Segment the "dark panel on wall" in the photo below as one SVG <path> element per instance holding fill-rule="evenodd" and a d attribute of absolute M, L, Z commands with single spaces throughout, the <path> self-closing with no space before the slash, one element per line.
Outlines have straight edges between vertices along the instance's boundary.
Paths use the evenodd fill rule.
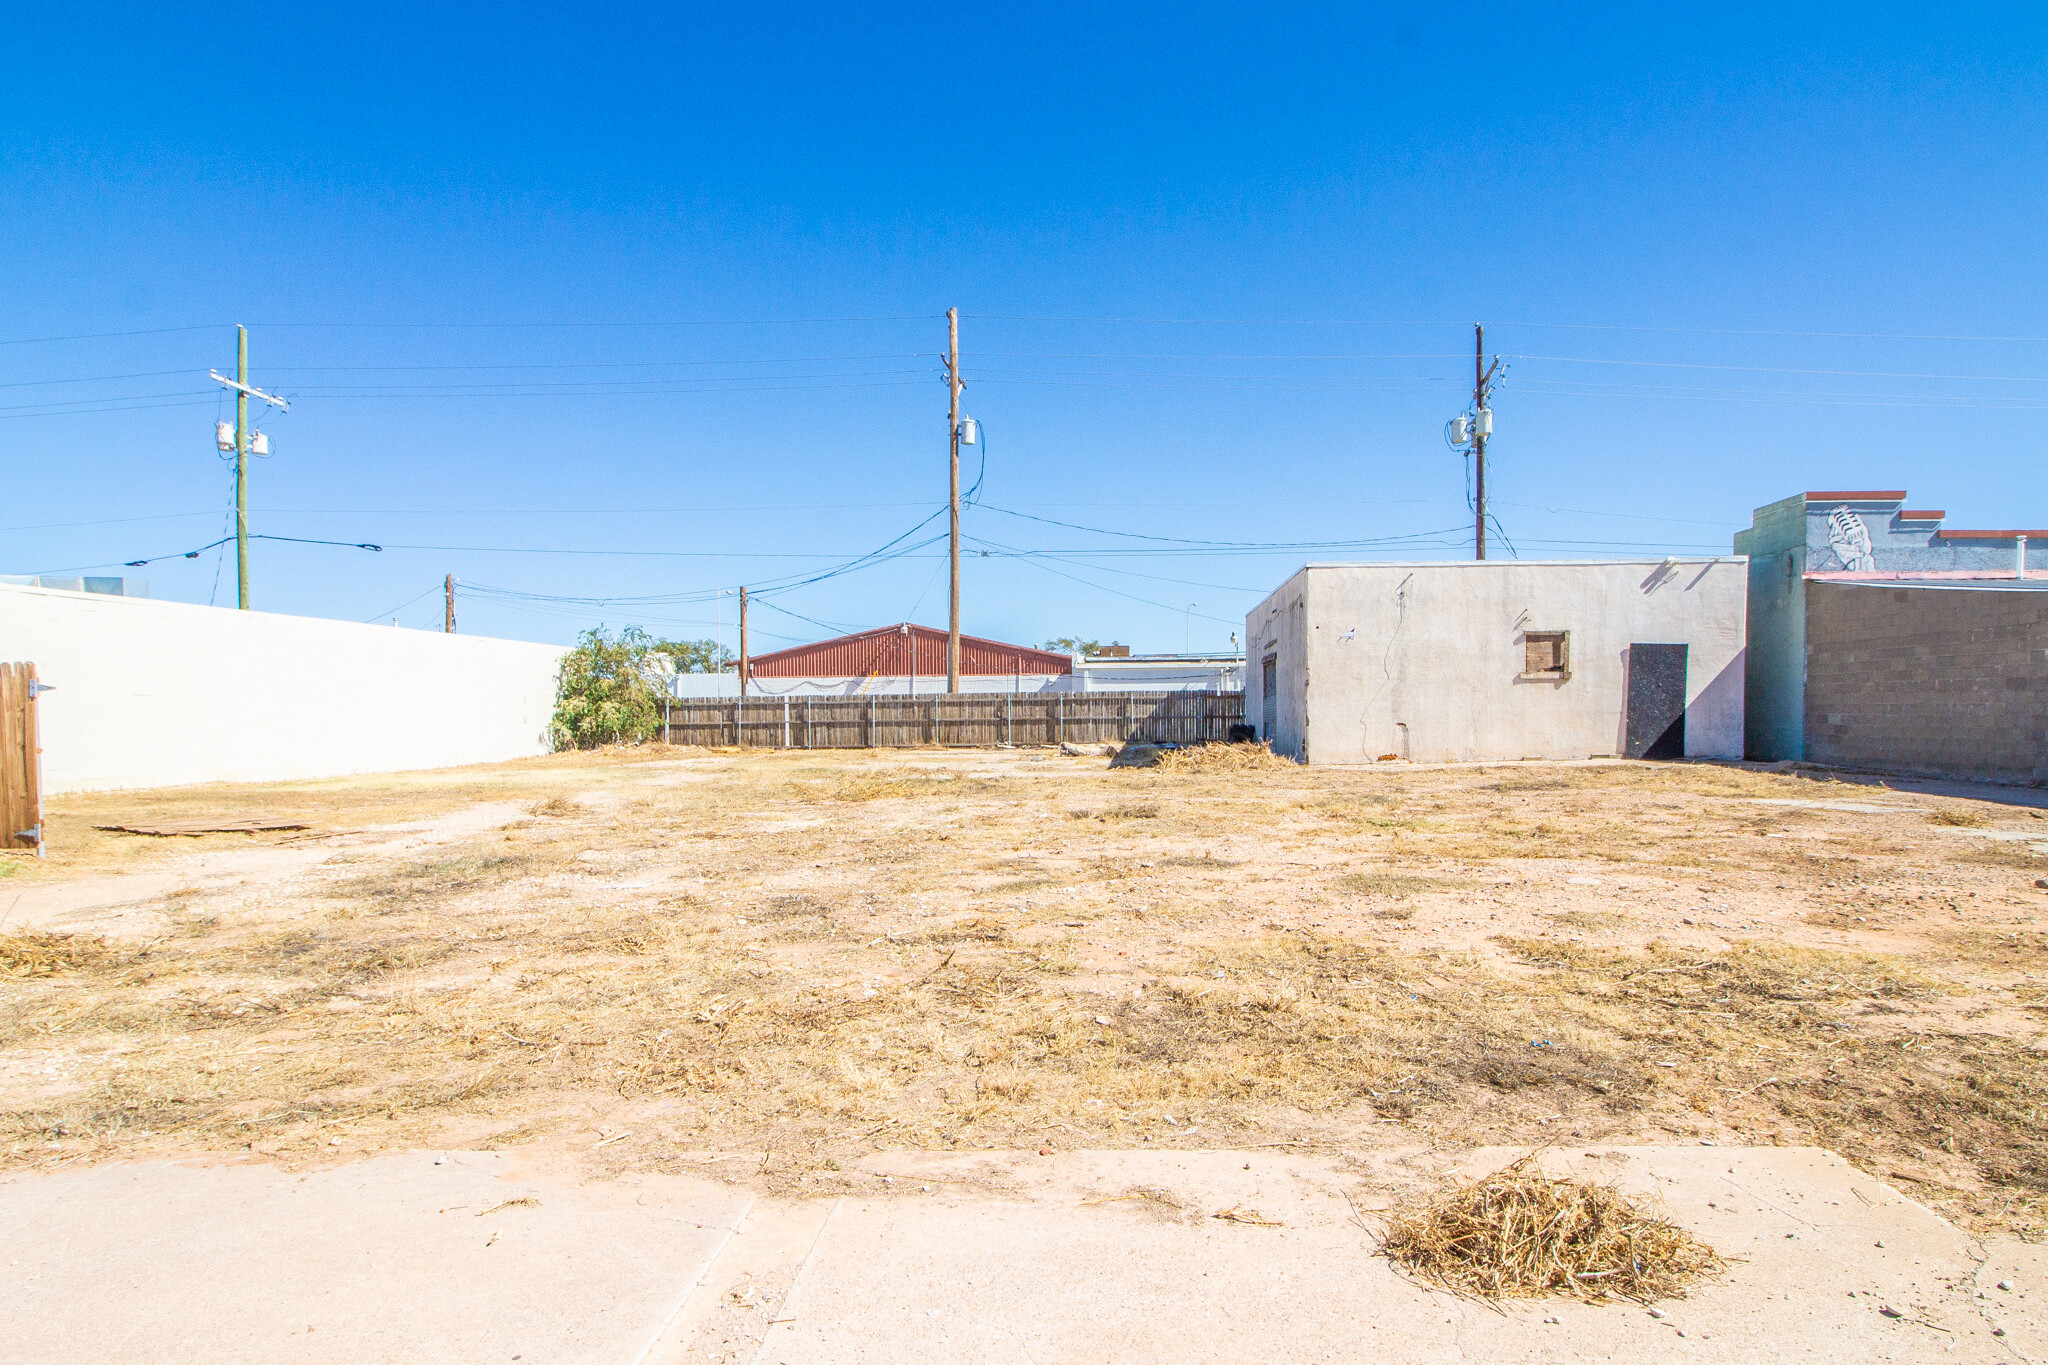
<path fill-rule="evenodd" d="M 1682 643 L 1635 643 L 1630 645 L 1627 673 L 1625 752 L 1626 757 L 1665 760 L 1683 758 L 1685 749 L 1684 725 L 1689 645 Z"/>

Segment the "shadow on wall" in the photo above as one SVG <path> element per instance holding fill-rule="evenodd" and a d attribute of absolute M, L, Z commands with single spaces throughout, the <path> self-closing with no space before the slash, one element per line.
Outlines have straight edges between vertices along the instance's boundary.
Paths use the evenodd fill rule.
<path fill-rule="evenodd" d="M 1738 650 L 1728 664 L 1691 700 L 1686 709 L 1689 739 L 1687 752 L 1689 756 L 1739 760 L 1743 756 L 1746 650 Z"/>
<path fill-rule="evenodd" d="M 1621 649 L 1622 703 L 1617 719 L 1615 753 L 1625 757 L 1667 761 L 1684 757 L 1741 758 L 1741 725 L 1746 651 L 1738 651 L 1732 660 L 1689 701 L 1689 648 L 1683 644 L 1636 643 Z"/>

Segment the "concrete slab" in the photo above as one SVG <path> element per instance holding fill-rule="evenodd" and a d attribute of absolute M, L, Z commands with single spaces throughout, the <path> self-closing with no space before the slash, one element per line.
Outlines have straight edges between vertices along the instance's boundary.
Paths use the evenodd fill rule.
<path fill-rule="evenodd" d="M 1605 1179 L 1662 1202 L 1673 1217 L 1732 1258 L 1729 1275 L 1651 1314 L 1639 1305 L 1546 1300 L 1489 1307 L 1423 1288 L 1374 1255 L 1374 1211 L 1426 1179 L 1495 1169 L 1517 1152 L 1387 1152 L 1336 1160 L 1279 1151 L 877 1154 L 861 1170 L 873 1193 L 832 1200 L 764 1200 L 699 1180 L 647 1174 L 579 1184 L 500 1153 L 400 1153 L 302 1175 L 259 1163 L 125 1165 L 13 1176 L 0 1183 L 0 1294 L 10 1306 L 0 1362 L 137 1358 L 167 1362 L 485 1361 L 793 1365 L 864 1362 L 1537 1361 L 2028 1361 L 2048 1357 L 2048 1249 L 2016 1243 L 1981 1245 L 1896 1191 L 1819 1149 L 1597 1148 L 1544 1153 L 1547 1169 Z"/>
<path fill-rule="evenodd" d="M 694 1180 L 571 1187 L 515 1175 L 504 1153 L 400 1153 L 304 1175 L 259 1163 L 212 1167 L 149 1162 L 12 1178 L 0 1185 L 0 1301 L 8 1304 L 0 1361 L 323 1362 L 440 1361 L 631 1362 L 640 1358 L 718 1251 L 750 1201 L 744 1193 Z"/>
<path fill-rule="evenodd" d="M 1925 812 L 1926 807 L 1910 805 L 1882 805 L 1831 800 L 1811 800 L 1788 798 L 1735 797 L 1730 799 L 1745 804 L 1816 809 L 1858 813 L 1892 814 Z"/>
<path fill-rule="evenodd" d="M 1339 1164 L 1260 1152 L 893 1156 L 867 1164 L 891 1195 L 840 1200 L 818 1221 L 815 1239 L 787 1238 L 790 1274 L 757 1281 L 790 1287 L 764 1300 L 754 1319 L 759 1348 L 741 1353 L 729 1312 L 714 1341 L 677 1334 L 652 1357 L 669 1365 L 727 1360 L 784 1365 L 974 1361 L 1224 1362 L 1653 1361 L 2021 1361 L 1993 1330 L 2039 1332 L 2043 1266 L 2030 1247 L 1993 1309 L 1975 1297 L 1983 1249 L 1934 1214 L 1818 1149 L 1599 1148 L 1545 1156 L 1554 1172 L 1592 1175 L 1661 1199 L 1674 1216 L 1736 1261 L 1724 1279 L 1659 1309 L 1550 1300 L 1490 1307 L 1417 1286 L 1373 1254 L 1372 1192 L 1455 1167 L 1439 1158 L 1407 1156 Z M 1517 1153 L 1482 1150 L 1456 1165 L 1478 1174 Z"/>

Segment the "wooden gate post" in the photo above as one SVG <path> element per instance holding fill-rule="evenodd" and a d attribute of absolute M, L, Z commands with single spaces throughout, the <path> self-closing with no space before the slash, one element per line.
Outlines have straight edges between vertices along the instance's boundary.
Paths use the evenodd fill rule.
<path fill-rule="evenodd" d="M 40 691 L 50 690 L 37 682 L 33 663 L 0 663 L 0 848 L 33 848 L 39 858 L 45 856 L 45 835 L 41 796 L 41 762 L 36 698 Z"/>

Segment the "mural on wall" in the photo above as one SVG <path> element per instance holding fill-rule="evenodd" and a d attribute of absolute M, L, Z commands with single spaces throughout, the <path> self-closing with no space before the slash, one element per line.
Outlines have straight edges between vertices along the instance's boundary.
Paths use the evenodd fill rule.
<path fill-rule="evenodd" d="M 1877 568 L 1871 535 L 1861 517 L 1840 505 L 1829 516 L 1827 522 L 1830 547 L 1844 569 L 1853 572 L 1874 572 Z"/>

